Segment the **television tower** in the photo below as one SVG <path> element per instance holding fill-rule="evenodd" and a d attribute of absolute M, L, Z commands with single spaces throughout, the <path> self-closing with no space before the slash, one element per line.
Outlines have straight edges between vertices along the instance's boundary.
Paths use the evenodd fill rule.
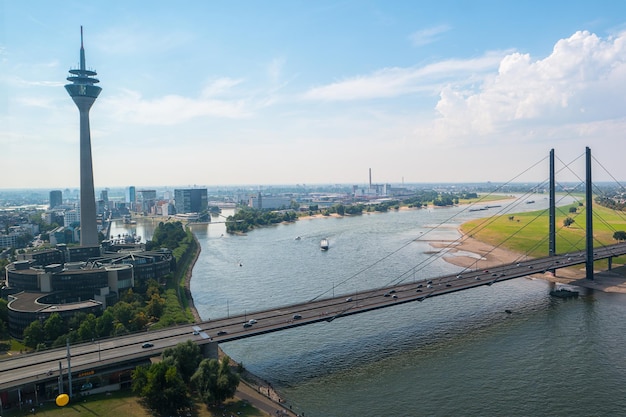
<path fill-rule="evenodd" d="M 100 82 L 95 77 L 97 72 L 86 69 L 85 60 L 85 53 L 83 45 L 83 30 L 81 25 L 80 67 L 76 69 L 70 69 L 67 79 L 72 84 L 66 84 L 65 88 L 78 108 L 80 115 L 80 246 L 98 246 L 96 207 L 93 174 L 89 116 L 89 111 L 102 89 L 94 84 Z"/>

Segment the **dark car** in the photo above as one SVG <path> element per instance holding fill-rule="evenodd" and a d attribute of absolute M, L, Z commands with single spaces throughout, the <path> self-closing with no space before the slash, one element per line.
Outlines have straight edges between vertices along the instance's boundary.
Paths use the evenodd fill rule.
<path fill-rule="evenodd" d="M 248 328 L 252 327 L 252 324 L 248 322 L 244 323 L 243 326 L 244 328 Z"/>
<path fill-rule="evenodd" d="M 297 320 L 302 318 L 303 317 L 299 314 L 294 314 L 293 317 L 294 320 Z"/>
<path fill-rule="evenodd" d="M 152 343 L 147 342 L 142 344 L 142 348 L 150 348 L 154 346 Z"/>
<path fill-rule="evenodd" d="M 223 331 L 218 331 L 217 336 L 222 336 L 227 334 L 227 331 L 221 330 Z"/>

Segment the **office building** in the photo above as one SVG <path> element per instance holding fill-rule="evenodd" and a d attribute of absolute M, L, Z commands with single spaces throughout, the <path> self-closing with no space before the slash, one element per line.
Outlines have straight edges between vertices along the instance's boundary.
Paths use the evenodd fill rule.
<path fill-rule="evenodd" d="M 202 213 L 208 209 L 208 204 L 207 189 L 175 189 L 174 191 L 175 209 L 177 214 L 194 213 Z"/>
<path fill-rule="evenodd" d="M 61 206 L 63 202 L 62 197 L 62 191 L 58 190 L 54 190 L 49 192 L 49 208 L 52 209 L 56 207 Z"/>
<path fill-rule="evenodd" d="M 136 190 L 135 186 L 130 186 L 128 189 L 127 197 L 127 201 L 129 209 L 134 211 L 135 210 L 136 200 Z"/>

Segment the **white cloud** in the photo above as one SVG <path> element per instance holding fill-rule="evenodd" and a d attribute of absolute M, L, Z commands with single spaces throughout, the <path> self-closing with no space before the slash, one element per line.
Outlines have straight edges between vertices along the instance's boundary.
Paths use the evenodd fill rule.
<path fill-rule="evenodd" d="M 456 59 L 441 61 L 421 67 L 401 68 L 385 68 L 370 75 L 360 76 L 323 86 L 312 88 L 303 95 L 304 100 L 340 101 L 357 100 L 390 97 L 395 97 L 422 91 L 432 91 L 453 76 L 468 82 L 478 73 L 496 68 L 502 57 L 503 53 L 487 53 L 481 57 L 462 60 Z"/>
<path fill-rule="evenodd" d="M 214 80 L 202 90 L 202 97 L 208 98 L 220 96 L 224 94 L 229 92 L 234 87 L 243 83 L 243 79 L 234 79 L 225 77 Z"/>
<path fill-rule="evenodd" d="M 174 125 L 186 122 L 194 118 L 201 117 L 242 118 L 250 115 L 247 101 L 243 99 L 230 101 L 213 99 L 209 97 L 189 98 L 178 95 L 168 95 L 152 100 L 146 100 L 138 92 L 127 90 L 123 94 L 104 100 L 102 104 L 107 108 L 103 112 L 112 114 L 119 122 L 155 125 Z"/>
<path fill-rule="evenodd" d="M 432 43 L 438 40 L 440 35 L 452 29 L 447 25 L 440 25 L 434 27 L 428 28 L 421 30 L 415 32 L 410 35 L 409 38 L 414 46 L 421 46 Z"/>
<path fill-rule="evenodd" d="M 606 122 L 613 124 L 613 119 L 625 120 L 626 103 L 626 33 L 603 40 L 585 30 L 557 42 L 551 54 L 543 59 L 533 60 L 528 54 L 512 53 L 502 59 L 497 73 L 486 75 L 478 89 L 469 87 L 463 82 L 451 83 L 441 90 L 436 109 L 439 116 L 428 126 L 419 128 L 417 134 L 439 144 L 448 142 L 485 141 L 498 137 L 525 139 L 534 136 L 547 138 L 560 136 L 564 131 L 577 137 L 588 136 L 589 126 L 596 126 L 590 131 L 603 130 L 596 125 Z M 535 135 L 527 135 L 531 129 Z"/>

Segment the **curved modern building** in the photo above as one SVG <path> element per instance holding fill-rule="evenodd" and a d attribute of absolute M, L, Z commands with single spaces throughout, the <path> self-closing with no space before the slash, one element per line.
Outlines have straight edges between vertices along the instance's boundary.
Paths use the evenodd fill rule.
<path fill-rule="evenodd" d="M 54 313 L 59 313 L 64 318 L 69 318 L 79 311 L 99 315 L 103 309 L 117 301 L 119 293 L 134 286 L 133 266 L 129 264 L 96 265 L 88 262 L 81 262 L 61 264 L 37 265 L 31 261 L 26 260 L 12 263 L 6 267 L 7 286 L 12 291 L 8 296 L 9 333 L 14 337 L 21 339 L 25 328 L 34 320 L 44 320 Z"/>

